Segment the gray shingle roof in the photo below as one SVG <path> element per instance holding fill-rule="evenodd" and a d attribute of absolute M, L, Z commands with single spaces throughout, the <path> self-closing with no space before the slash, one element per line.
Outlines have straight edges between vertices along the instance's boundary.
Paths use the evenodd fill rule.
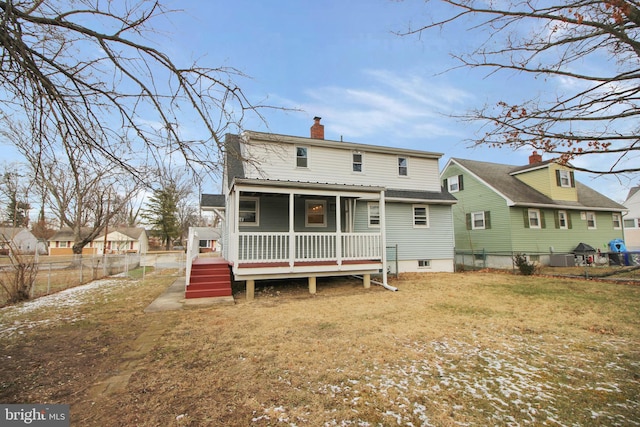
<path fill-rule="evenodd" d="M 200 203 L 201 207 L 206 208 L 225 208 L 225 196 L 222 194 L 201 194 L 201 199 Z"/>
<path fill-rule="evenodd" d="M 580 182 L 576 182 L 578 202 L 554 200 L 521 181 L 511 174 L 530 168 L 532 166 L 523 167 L 480 161 L 453 158 L 452 160 L 479 178 L 516 205 L 552 205 L 578 209 L 582 208 L 605 209 L 617 211 L 626 210 L 625 207 Z M 552 162 L 544 162 L 548 164 Z"/>
<path fill-rule="evenodd" d="M 439 202 L 449 204 L 457 203 L 457 199 L 449 193 L 443 189 L 441 192 L 408 190 L 388 189 L 385 193 L 385 198 L 402 199 L 408 199 L 423 200 L 426 202 Z"/>

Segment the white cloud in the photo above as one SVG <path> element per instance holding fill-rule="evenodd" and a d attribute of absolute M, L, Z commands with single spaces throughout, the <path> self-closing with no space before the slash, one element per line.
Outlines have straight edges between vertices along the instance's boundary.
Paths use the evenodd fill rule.
<path fill-rule="evenodd" d="M 326 86 L 310 89 L 304 92 L 308 99 L 301 103 L 287 102 L 304 111 L 327 118 L 325 123 L 327 138 L 342 136 L 351 141 L 366 139 L 374 143 L 383 142 L 388 145 L 394 145 L 395 140 L 417 139 L 430 140 L 444 136 L 455 136 L 461 139 L 465 136 L 456 120 L 448 116 L 454 111 L 467 109 L 463 105 L 473 99 L 473 94 L 451 85 L 431 82 L 415 74 L 401 74 L 391 71 L 379 70 L 365 70 L 360 83 L 353 87 Z"/>

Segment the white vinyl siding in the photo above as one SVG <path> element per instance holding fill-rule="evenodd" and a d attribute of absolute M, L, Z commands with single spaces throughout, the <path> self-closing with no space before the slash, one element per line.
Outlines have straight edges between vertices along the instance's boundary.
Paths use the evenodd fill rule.
<path fill-rule="evenodd" d="M 362 151 L 363 158 L 363 171 L 359 173 L 353 172 L 353 150 L 351 146 L 341 150 L 335 147 L 308 146 L 307 155 L 308 164 L 306 168 L 296 166 L 296 151 L 289 144 L 268 144 L 260 145 L 262 141 L 256 141 L 255 145 L 245 145 L 247 157 L 253 160 L 245 165 L 245 178 L 283 180 L 289 181 L 341 183 L 351 185 L 377 186 L 409 190 L 441 192 L 438 158 L 411 157 L 405 156 L 411 169 L 408 172 L 409 176 L 399 176 L 397 155 L 389 153 L 368 152 Z"/>

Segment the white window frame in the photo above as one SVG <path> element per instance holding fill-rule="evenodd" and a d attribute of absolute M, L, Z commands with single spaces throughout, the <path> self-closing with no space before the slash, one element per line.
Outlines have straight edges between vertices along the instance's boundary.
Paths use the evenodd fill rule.
<path fill-rule="evenodd" d="M 622 216 L 618 213 L 612 213 L 612 216 L 613 228 L 617 230 L 622 228 Z M 617 222 L 617 226 L 616 224 Z"/>
<path fill-rule="evenodd" d="M 572 187 L 570 171 L 566 170 L 559 170 L 560 184 L 561 187 L 566 188 L 570 188 Z"/>
<path fill-rule="evenodd" d="M 352 152 L 352 172 L 355 173 L 363 173 L 364 171 L 364 154 L 360 152 Z M 359 162 L 355 160 L 358 155 L 360 158 Z M 356 170 L 357 166 L 359 166 L 359 170 Z"/>
<path fill-rule="evenodd" d="M 541 214 L 539 209 L 528 209 L 528 216 L 529 228 L 534 229 L 541 229 Z M 536 220 L 537 224 L 532 224 L 532 219 Z M 535 214 L 532 218 L 532 213 Z"/>
<path fill-rule="evenodd" d="M 260 198 L 256 197 L 241 196 L 239 200 L 238 211 L 238 220 L 240 226 L 259 226 Z M 240 204 L 244 201 L 251 201 L 255 203 L 255 210 L 241 210 Z M 241 221 L 243 211 L 244 212 L 254 212 L 255 217 L 255 221 L 249 222 L 251 221 Z"/>
<path fill-rule="evenodd" d="M 418 268 L 421 269 L 430 269 L 431 267 L 431 260 L 429 259 L 419 259 L 418 262 Z"/>
<path fill-rule="evenodd" d="M 412 209 L 413 227 L 416 228 L 430 228 L 429 213 L 429 206 L 422 204 L 416 204 L 412 205 Z M 425 211 L 424 217 L 416 217 L 416 209 L 424 209 Z M 426 224 L 417 224 L 416 221 L 424 221 Z"/>
<path fill-rule="evenodd" d="M 327 200 L 307 199 L 305 202 L 305 227 L 327 227 Z M 318 205 L 322 206 L 322 223 L 312 222 L 309 221 L 311 205 Z"/>
<path fill-rule="evenodd" d="M 398 176 L 401 177 L 408 177 L 409 175 L 409 159 L 408 157 L 398 156 L 397 158 Z M 404 170 L 404 173 L 401 172 Z M 403 167 L 403 163 L 404 161 L 404 165 Z"/>
<path fill-rule="evenodd" d="M 296 146 L 295 148 L 296 162 L 296 168 L 300 168 L 307 169 L 309 168 L 309 148 L 305 146 Z M 304 150 L 305 156 L 299 156 L 298 154 L 300 149 Z M 304 159 L 304 165 L 300 164 L 302 159 Z"/>
<path fill-rule="evenodd" d="M 563 210 L 559 210 L 558 213 L 558 223 L 559 229 L 568 229 L 568 216 L 567 211 Z M 563 219 L 564 221 L 564 226 L 562 223 Z"/>
<path fill-rule="evenodd" d="M 368 208 L 368 227 L 371 228 L 380 228 L 380 216 L 379 203 L 377 202 L 370 202 L 367 204 Z M 377 213 L 374 213 L 373 210 L 376 209 L 377 207 Z"/>
<path fill-rule="evenodd" d="M 476 230 L 485 229 L 486 227 L 485 211 L 479 211 L 477 212 L 472 212 L 471 215 L 471 228 L 472 230 Z M 482 226 L 476 226 L 476 215 L 481 215 Z"/>
<path fill-rule="evenodd" d="M 624 227 L 625 229 L 636 228 L 638 227 L 638 223 L 640 220 L 638 220 L 635 218 L 631 218 L 627 219 L 624 219 Z M 630 224 L 627 223 L 631 222 L 630 223 Z"/>
<path fill-rule="evenodd" d="M 587 211 L 586 214 L 587 229 L 597 229 L 597 225 L 596 216 L 595 212 L 591 211 Z M 591 220 L 593 223 L 593 225 L 590 225 Z"/>
<path fill-rule="evenodd" d="M 59 241 L 59 246 L 57 247 L 62 248 L 67 248 L 69 247 L 68 242 L 69 241 Z"/>
<path fill-rule="evenodd" d="M 461 175 L 457 175 L 447 178 L 447 184 L 448 192 L 451 193 L 459 192 L 460 191 L 459 187 L 459 176 Z"/>

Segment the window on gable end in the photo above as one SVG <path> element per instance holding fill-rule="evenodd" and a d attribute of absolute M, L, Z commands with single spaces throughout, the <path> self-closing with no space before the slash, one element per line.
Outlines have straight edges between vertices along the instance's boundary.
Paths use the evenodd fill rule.
<path fill-rule="evenodd" d="M 452 177 L 447 178 L 447 189 L 450 193 L 454 193 L 463 190 L 463 176 L 461 175 L 457 175 Z"/>
<path fill-rule="evenodd" d="M 307 168 L 308 166 L 308 148 L 306 147 L 296 147 L 296 166 L 300 168 Z"/>
<path fill-rule="evenodd" d="M 362 153 L 359 153 L 355 152 L 353 153 L 352 154 L 352 168 L 353 172 L 362 172 L 363 170 L 363 157 Z"/>
<path fill-rule="evenodd" d="M 408 176 L 408 159 L 405 157 L 398 157 L 398 175 L 401 176 Z"/>

